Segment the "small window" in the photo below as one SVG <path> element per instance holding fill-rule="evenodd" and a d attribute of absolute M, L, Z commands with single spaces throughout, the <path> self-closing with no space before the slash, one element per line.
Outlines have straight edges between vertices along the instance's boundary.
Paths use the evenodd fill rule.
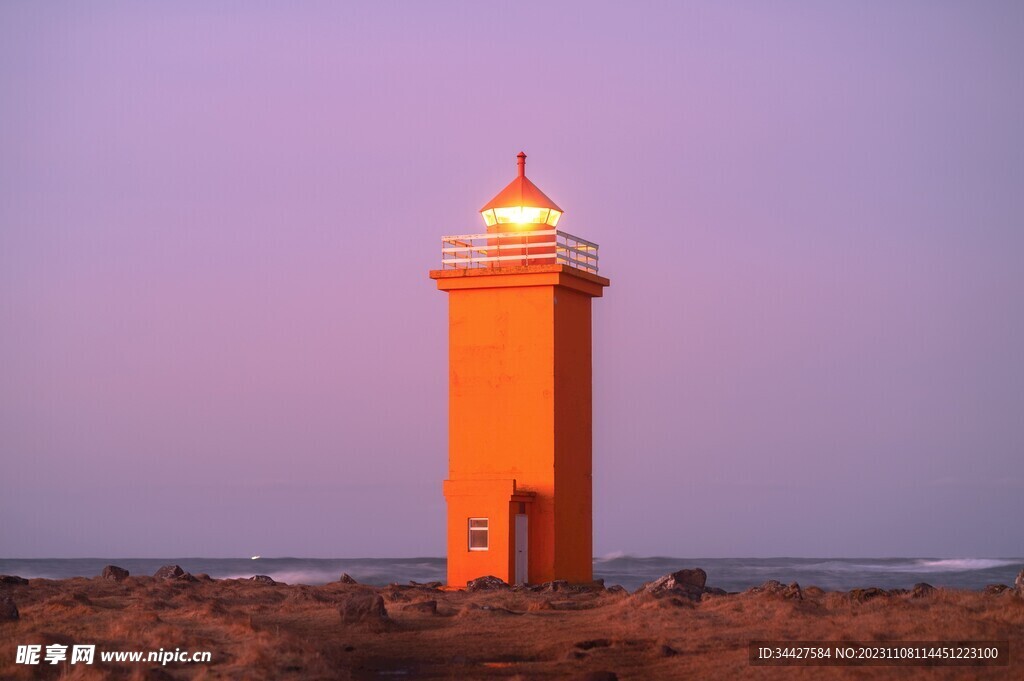
<path fill-rule="evenodd" d="M 468 541 L 468 547 L 470 551 L 484 551 L 488 550 L 488 518 L 469 518 Z"/>

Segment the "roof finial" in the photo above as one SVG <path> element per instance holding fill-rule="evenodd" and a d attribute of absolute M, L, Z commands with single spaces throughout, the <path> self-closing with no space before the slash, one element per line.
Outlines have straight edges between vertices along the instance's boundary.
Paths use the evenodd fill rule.
<path fill-rule="evenodd" d="M 520 177 L 525 177 L 525 164 L 527 155 L 522 151 L 517 155 L 518 175 Z"/>

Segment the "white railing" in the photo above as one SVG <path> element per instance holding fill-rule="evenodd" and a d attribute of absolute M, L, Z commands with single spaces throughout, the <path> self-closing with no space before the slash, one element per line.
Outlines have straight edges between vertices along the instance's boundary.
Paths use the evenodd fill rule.
<path fill-rule="evenodd" d="M 536 231 L 523 231 L 446 236 L 442 237 L 442 265 L 443 269 L 478 268 L 546 264 L 563 264 L 592 273 L 598 273 L 598 245 L 562 231 L 551 229 Z"/>

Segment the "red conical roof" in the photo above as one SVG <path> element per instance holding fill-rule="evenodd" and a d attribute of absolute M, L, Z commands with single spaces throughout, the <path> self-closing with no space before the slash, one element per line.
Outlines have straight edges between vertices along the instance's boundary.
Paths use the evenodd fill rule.
<path fill-rule="evenodd" d="M 518 176 L 483 207 L 479 211 L 483 212 L 495 208 L 516 207 L 520 206 L 553 209 L 560 212 L 564 212 L 532 182 L 525 175 L 525 163 L 526 155 L 523 151 L 517 155 L 518 161 Z"/>

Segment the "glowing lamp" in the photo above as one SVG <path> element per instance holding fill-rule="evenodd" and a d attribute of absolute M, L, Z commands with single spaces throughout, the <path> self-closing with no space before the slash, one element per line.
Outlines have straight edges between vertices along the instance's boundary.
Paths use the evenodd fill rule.
<path fill-rule="evenodd" d="M 525 176 L 525 167 L 526 153 L 520 152 L 517 156 L 518 176 L 480 210 L 488 232 L 499 232 L 510 229 L 535 231 L 555 228 L 563 211 L 534 184 Z"/>

